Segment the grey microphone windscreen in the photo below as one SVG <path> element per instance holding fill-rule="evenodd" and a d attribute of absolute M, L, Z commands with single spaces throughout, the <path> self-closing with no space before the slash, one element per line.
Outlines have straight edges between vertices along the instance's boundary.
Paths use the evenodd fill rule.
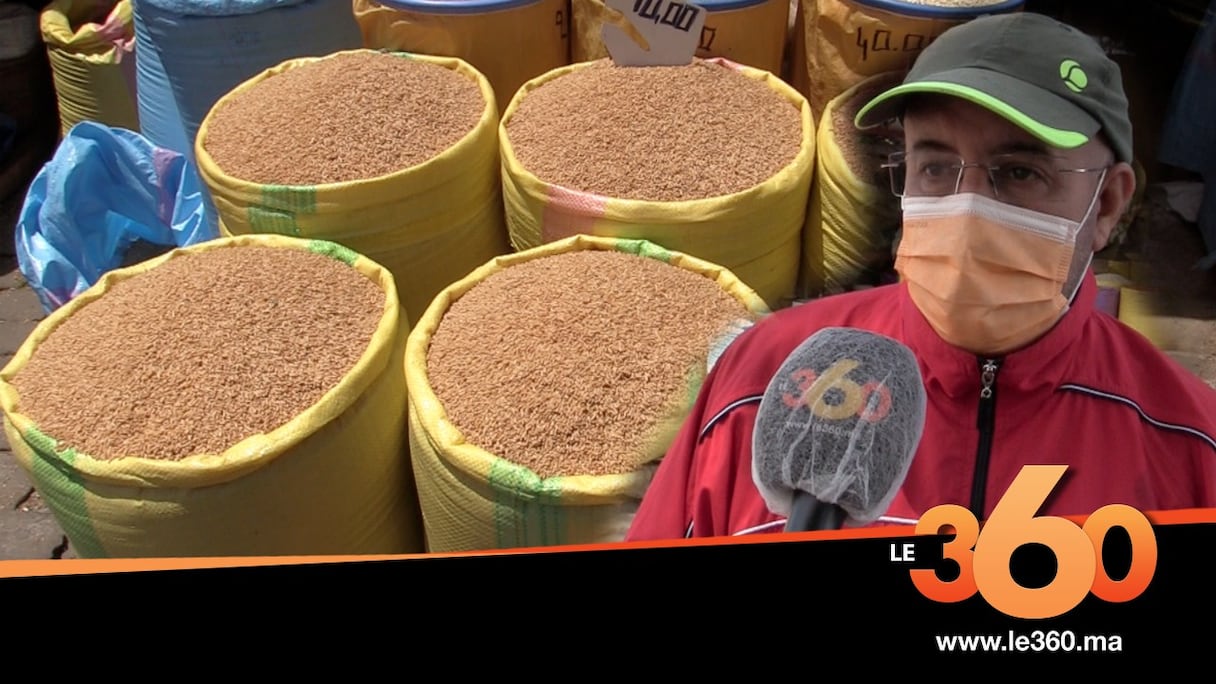
<path fill-rule="evenodd" d="M 841 506 L 854 524 L 868 524 L 884 513 L 905 479 L 923 431 L 926 403 L 924 385 L 915 356 L 906 346 L 888 337 L 858 329 L 833 327 L 816 332 L 790 353 L 768 385 L 756 416 L 753 439 L 753 479 L 771 512 L 788 516 L 795 493 L 802 490 L 823 502 Z"/>

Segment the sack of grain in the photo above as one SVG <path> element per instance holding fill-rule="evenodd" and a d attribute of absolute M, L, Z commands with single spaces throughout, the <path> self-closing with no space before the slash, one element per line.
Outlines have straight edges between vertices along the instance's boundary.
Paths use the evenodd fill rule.
<path fill-rule="evenodd" d="M 59 108 L 61 133 L 65 135 L 76 124 L 82 121 L 92 121 L 135 131 L 139 130 L 135 87 L 134 24 L 130 0 L 53 0 L 40 15 L 41 31 L 52 69 Z"/>
<path fill-rule="evenodd" d="M 809 298 L 846 291 L 857 285 L 877 285 L 879 277 L 893 266 L 894 242 L 900 228 L 901 211 L 899 198 L 893 194 L 887 170 L 882 167 L 889 155 L 903 148 L 903 133 L 896 121 L 875 129 L 860 130 L 853 124 L 857 111 L 876 95 L 902 81 L 903 72 L 890 72 L 869 77 L 828 102 L 818 129 L 816 168 L 804 237 L 803 260 L 799 286 L 800 296 Z"/>
<path fill-rule="evenodd" d="M 907 71 L 922 49 L 948 28 L 982 15 L 1020 11 L 1025 0 L 800 0 L 803 4 L 809 99 L 813 115 L 818 120 L 829 101 L 867 77 L 890 71 Z"/>
<path fill-rule="evenodd" d="M 493 88 L 498 102 L 506 104 L 523 83 L 550 70 L 569 63 L 569 0 L 472 0 L 456 3 L 442 3 L 431 0 L 352 0 L 354 15 L 362 33 L 364 47 L 460 58 L 484 74 Z"/>
<path fill-rule="evenodd" d="M 695 56 L 705 59 L 718 57 L 780 75 L 782 71 L 783 58 L 790 0 L 700 0 L 694 4 L 706 9 L 706 18 Z M 602 39 L 602 30 L 607 9 L 602 0 L 570 0 L 572 24 L 571 62 L 592 61 L 608 57 L 608 53 Z"/>
<path fill-rule="evenodd" d="M 498 164 L 498 118 L 494 95 L 486 78 L 462 60 L 359 49 L 285 62 L 249 79 L 219 100 L 200 128 L 195 151 L 200 173 L 214 200 L 224 234 L 275 233 L 337 242 L 371 258 L 393 273 L 410 322 L 416 321 L 438 292 L 488 260 L 509 250 L 504 222 Z"/>
<path fill-rule="evenodd" d="M 212 556 L 411 553 L 423 550 L 421 520 L 405 443 L 405 383 L 401 368 L 407 331 L 391 276 L 378 265 L 336 244 L 274 236 L 248 236 L 209 241 L 115 272 L 43 320 L 0 373 L 0 403 L 12 452 L 50 507 L 80 557 Z"/>
<path fill-rule="evenodd" d="M 569 65 L 524 84 L 504 112 L 500 132 L 507 225 L 514 248 L 523 250 L 577 234 L 642 239 L 726 267 L 776 309 L 790 302 L 794 294 L 807 201 L 814 166 L 814 127 L 806 100 L 773 74 L 715 58 L 672 67 L 619 67 L 606 60 Z"/>
<path fill-rule="evenodd" d="M 336 51 L 361 48 L 360 32 L 347 3 L 337 0 L 134 0 L 139 78 L 138 104 L 143 132 L 155 144 L 194 157 L 193 145 L 202 121 L 217 100 L 240 83 L 286 60 L 326 55 Z"/>
<path fill-rule="evenodd" d="M 411 450 L 429 548 L 439 552 L 618 541 L 624 536 L 657 464 L 695 400 L 716 337 L 768 312 L 762 299 L 724 268 L 641 241 L 576 236 L 491 261 L 443 291 L 410 333 L 404 364 L 410 395 L 409 417 Z"/>

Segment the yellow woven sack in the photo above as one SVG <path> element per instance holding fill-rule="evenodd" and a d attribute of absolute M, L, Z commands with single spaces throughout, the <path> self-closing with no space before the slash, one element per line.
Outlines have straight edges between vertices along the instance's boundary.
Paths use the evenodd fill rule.
<path fill-rule="evenodd" d="M 139 127 L 135 91 L 134 23 L 131 0 L 53 0 L 40 14 L 41 34 L 46 45 L 59 107 L 62 134 L 66 134 L 75 124 L 87 120 L 136 131 Z"/>
<path fill-rule="evenodd" d="M 358 51 L 342 51 L 328 56 L 289 60 L 267 70 L 237 86 L 214 105 L 200 127 L 195 146 L 199 172 L 214 201 L 223 234 L 279 233 L 295 237 L 329 240 L 359 252 L 388 269 L 395 277 L 398 292 L 410 322 L 417 320 L 438 292 L 492 257 L 509 252 L 503 213 L 498 154 L 498 114 L 493 92 L 485 76 L 461 59 L 396 53 L 399 57 L 435 63 L 478 82 L 486 106 L 478 123 L 467 136 L 426 162 L 389 174 L 364 180 L 309 186 L 278 186 L 257 184 L 234 177 L 218 167 L 206 148 L 209 127 L 217 109 L 235 96 L 280 73 L 318 60 Z"/>
<path fill-rule="evenodd" d="M 219 239 L 171 252 L 138 265 L 108 273 L 97 284 L 50 315 L 33 332 L 0 374 L 0 399 L 12 452 L 53 512 L 80 557 L 134 557 L 413 553 L 424 550 L 424 538 L 405 438 L 406 387 L 401 368 L 407 331 L 392 277 L 384 268 L 336 244 L 269 235 Z M 136 455 L 110 460 L 97 459 L 56 442 L 22 413 L 21 398 L 10 381 L 23 369 L 39 346 L 67 319 L 120 284 L 184 253 L 255 246 L 315 251 L 345 262 L 384 290 L 384 313 L 366 351 L 347 375 L 317 402 L 272 432 L 249 436 L 220 454 L 201 454 L 178 461 L 147 459 Z"/>
<path fill-rule="evenodd" d="M 561 67 L 525 84 L 506 108 L 500 126 L 503 189 L 508 231 L 512 245 L 519 251 L 579 234 L 648 240 L 668 249 L 722 265 L 759 294 L 773 309 L 785 306 L 794 298 L 807 203 L 814 168 L 815 128 L 806 100 L 787 84 L 768 72 L 716 58 L 707 61 L 765 83 L 801 111 L 803 136 L 798 153 L 790 164 L 761 184 L 733 194 L 697 200 L 663 202 L 610 198 L 569 189 L 542 181 L 520 163 L 507 136 L 507 124 L 528 93 L 557 78 L 594 64 L 587 62 Z"/>
<path fill-rule="evenodd" d="M 362 33 L 364 47 L 378 49 L 382 48 L 431 55 L 461 58 L 484 74 L 491 84 L 499 102 L 507 102 L 524 82 L 569 62 L 569 41 L 568 0 L 485 0 L 447 4 L 427 0 L 353 0 L 354 15 Z"/>
<path fill-rule="evenodd" d="M 703 58 L 720 57 L 781 76 L 788 23 L 789 0 L 702 0 L 696 4 L 705 9 L 707 13 L 695 56 Z M 572 24 L 571 62 L 591 61 L 609 56 L 602 39 L 602 29 L 607 8 L 601 0 L 570 0 Z"/>
<path fill-rule="evenodd" d="M 881 166 L 889 152 L 902 148 L 902 133 L 896 129 L 859 131 L 854 125 L 853 116 L 859 107 L 886 88 L 898 84 L 901 78 L 899 71 L 869 77 L 836 97 L 827 106 L 818 127 L 816 170 L 804 234 L 803 266 L 799 286 L 800 296 L 808 298 L 847 291 L 857 284 L 869 284 L 885 268 L 893 264 L 893 243 L 900 226 L 900 201 L 892 192 L 887 173 Z"/>
<path fill-rule="evenodd" d="M 996 0 L 984 6 L 968 3 L 901 2 L 897 0 L 801 0 L 803 9 L 809 95 L 812 111 L 817 120 L 830 100 L 867 77 L 889 71 L 906 71 L 923 49 L 945 30 L 983 14 L 1019 11 L 1023 0 Z"/>
<path fill-rule="evenodd" d="M 496 258 L 443 291 L 410 333 L 404 366 L 409 389 L 409 438 L 429 550 L 443 552 L 622 541 L 657 465 L 652 462 L 626 474 L 541 478 L 528 468 L 510 462 L 465 441 L 459 429 L 450 422 L 428 379 L 427 357 L 431 341 L 442 320 L 455 301 L 489 276 L 523 262 L 578 250 L 616 250 L 654 258 L 712 279 L 756 317 L 769 312 L 761 299 L 726 269 L 692 257 L 669 251 L 642 240 L 607 239 L 579 235 L 515 254 Z M 686 407 L 690 409 L 703 377 L 691 377 Z M 670 417 L 670 429 L 657 434 L 673 436 L 688 410 Z M 660 457 L 671 439 L 655 438 L 654 453 Z"/>

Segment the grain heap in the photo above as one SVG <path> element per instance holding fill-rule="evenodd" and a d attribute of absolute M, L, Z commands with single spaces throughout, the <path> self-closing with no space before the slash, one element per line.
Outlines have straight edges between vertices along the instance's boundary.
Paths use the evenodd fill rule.
<path fill-rule="evenodd" d="M 284 61 L 314 55 L 325 55 L 361 47 L 361 39 L 348 4 L 329 0 L 131 0 L 135 23 L 136 89 L 142 131 L 155 145 L 186 154 L 197 161 L 196 144 L 203 121 L 220 98 L 247 78 Z"/>
<path fill-rule="evenodd" d="M 314 185 L 345 182 L 381 176 L 421 164 L 450 147 L 474 129 L 486 106 L 477 83 L 452 70 L 428 62 L 371 51 L 355 51 L 336 55 L 282 72 L 218 104 L 210 119 L 204 146 L 219 167 L 232 176 L 251 182 L 278 185 Z"/>
<path fill-rule="evenodd" d="M 564 18 L 569 13 L 569 0 L 479 0 L 475 2 L 436 2 L 432 0 L 353 0 L 353 15 L 362 31 L 363 47 L 458 57 L 487 76 L 499 103 L 506 104 L 523 83 L 551 69 L 568 64 L 570 44 L 568 25 Z"/>
<path fill-rule="evenodd" d="M 63 322 L 37 349 L 12 382 L 19 393 L 21 408 L 44 433 L 101 461 L 130 455 L 176 461 L 195 454 L 218 454 L 250 435 L 270 432 L 302 412 L 346 376 L 366 350 L 385 309 L 385 293 L 358 271 L 331 257 L 300 250 L 248 247 L 183 254 L 122 282 Z"/>
<path fill-rule="evenodd" d="M 658 201 L 692 200 L 736 193 L 761 183 L 791 163 L 800 150 L 802 124 L 798 108 L 763 82 L 700 59 L 687 66 L 657 67 L 618 67 L 605 58 L 584 69 L 574 70 L 527 93 L 505 127 L 520 164 L 545 182 L 606 197 Z"/>
<path fill-rule="evenodd" d="M 498 153 L 498 116 L 493 92 L 486 77 L 461 59 L 360 49 L 285 61 L 245 81 L 218 100 L 202 124 L 195 147 L 200 175 L 213 198 L 222 235 L 279 234 L 334 242 L 369 258 L 392 273 L 409 324 L 417 320 L 438 292 L 484 262 L 508 251 Z"/>
<path fill-rule="evenodd" d="M 427 358 L 430 383 L 451 420 L 468 441 L 497 456 L 530 469 L 541 477 L 627 473 L 654 457 L 655 425 L 686 407 L 713 337 L 734 320 L 752 318 L 747 309 L 709 278 L 653 259 L 614 251 L 574 251 L 523 262 L 490 275 L 458 299 L 445 314 L 432 339 Z"/>
<path fill-rule="evenodd" d="M 890 187 L 888 171 L 881 166 L 887 162 L 890 154 L 903 148 L 903 133 L 897 120 L 878 127 L 862 130 L 856 127 L 854 120 L 860 108 L 880 93 L 898 84 L 903 76 L 897 72 L 868 78 L 840 96 L 831 106 L 833 141 L 852 173 L 862 182 L 882 188 Z M 898 200 L 891 194 L 890 200 L 898 206 Z"/>
<path fill-rule="evenodd" d="M 773 309 L 789 304 L 796 288 L 800 243 L 814 168 L 815 126 L 806 98 L 771 73 L 717 58 L 676 66 L 623 67 L 606 60 L 578 63 L 554 70 L 525 84 L 504 110 L 499 130 L 503 196 L 510 243 L 521 251 L 580 235 L 642 240 L 728 270 Z"/>

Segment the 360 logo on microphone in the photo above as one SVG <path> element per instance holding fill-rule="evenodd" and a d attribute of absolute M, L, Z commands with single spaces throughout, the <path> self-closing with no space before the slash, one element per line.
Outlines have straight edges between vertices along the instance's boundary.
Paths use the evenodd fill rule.
<path fill-rule="evenodd" d="M 796 392 L 785 392 L 782 396 L 783 403 L 791 409 L 804 405 L 815 415 L 830 420 L 840 420 L 859 418 L 871 423 L 878 423 L 890 413 L 892 401 L 891 392 L 884 384 L 875 380 L 860 384 L 848 377 L 849 373 L 862 364 L 858 360 L 845 358 L 837 361 L 820 374 L 810 368 L 800 368 L 790 373 L 789 380 L 796 386 Z"/>
<path fill-rule="evenodd" d="M 972 597 L 977 591 L 994 608 L 1011 617 L 1034 619 L 1057 617 L 1075 608 L 1090 593 L 1107 602 L 1127 602 L 1143 594 L 1151 581 L 1157 566 L 1157 543 L 1150 521 L 1139 510 L 1118 503 L 1100 507 L 1080 526 L 1065 518 L 1034 515 L 1068 468 L 1062 465 L 1032 465 L 1023 467 L 981 529 L 974 515 L 967 508 L 951 504 L 939 505 L 927 511 L 916 524 L 917 535 L 939 535 L 952 526 L 955 536 L 944 544 L 943 557 L 958 563 L 960 574 L 952 581 L 942 581 L 933 569 L 910 569 L 912 581 L 923 596 L 938 602 L 959 602 Z M 1029 544 L 1042 544 L 1054 554 L 1057 568 L 1053 580 L 1039 588 L 1022 587 L 1012 576 L 1010 562 L 1016 549 Z M 1131 541 L 1131 567 L 1121 580 L 1112 579 L 1104 566 L 1102 550 L 1108 532 L 1117 527 L 1124 529 Z"/>

